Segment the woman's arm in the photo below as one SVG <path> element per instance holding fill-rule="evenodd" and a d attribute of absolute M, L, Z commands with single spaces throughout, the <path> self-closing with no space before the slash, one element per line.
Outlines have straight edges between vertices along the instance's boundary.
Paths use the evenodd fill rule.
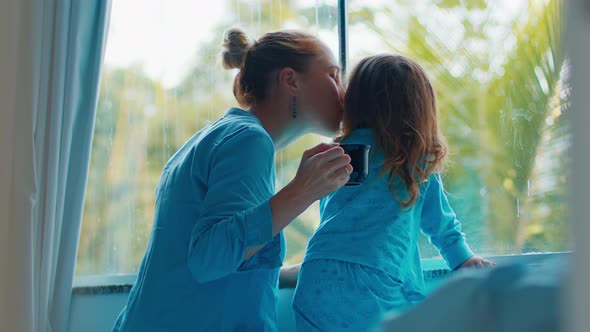
<path fill-rule="evenodd" d="M 262 132 L 248 128 L 216 146 L 210 156 L 197 156 L 196 158 L 209 158 L 194 163 L 200 167 L 193 172 L 204 175 L 205 164 L 208 170 L 206 193 L 201 202 L 201 213 L 195 219 L 189 242 L 188 265 L 195 280 L 205 282 L 220 278 L 236 271 L 242 262 L 247 248 L 265 244 L 273 238 L 272 227 L 272 214 L 269 200 L 274 192 L 274 148 L 269 137 Z"/>
<path fill-rule="evenodd" d="M 207 193 L 203 201 L 203 212 L 197 219 L 190 238 L 188 261 L 189 268 L 196 281 L 205 282 L 223 277 L 237 270 L 243 261 L 259 250 L 311 204 L 324 195 L 339 188 L 347 181 L 349 172 L 342 169 L 350 161 L 345 158 L 342 150 L 333 146 L 321 145 L 305 153 L 296 178 L 280 192 L 273 196 L 274 188 L 274 148 L 269 137 L 254 130 L 249 130 L 235 136 L 218 148 L 212 161 Z"/>
<path fill-rule="evenodd" d="M 293 181 L 286 186 L 270 199 L 272 214 L 273 237 L 275 236 L 317 200 L 338 189 L 346 183 L 352 170 L 350 163 L 350 157 L 336 144 L 320 144 L 304 152 L 298 171 Z M 253 248 L 249 248 L 245 256 L 246 260 L 264 246 L 258 246 Z"/>

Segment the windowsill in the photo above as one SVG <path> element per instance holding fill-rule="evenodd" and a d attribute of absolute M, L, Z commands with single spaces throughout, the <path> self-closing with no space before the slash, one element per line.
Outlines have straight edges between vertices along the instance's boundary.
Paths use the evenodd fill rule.
<path fill-rule="evenodd" d="M 95 295 L 122 294 L 129 293 L 132 286 L 136 278 L 136 274 L 122 274 L 118 275 L 77 277 L 74 281 L 73 292 L 74 295 Z M 556 257 L 568 257 L 571 252 L 559 252 L 555 253 L 536 253 L 513 255 L 491 256 L 486 256 L 485 258 L 493 261 L 500 265 L 510 263 L 541 264 L 546 259 Z M 425 281 L 433 281 L 442 279 L 453 273 L 442 259 L 425 259 L 422 261 Z"/>

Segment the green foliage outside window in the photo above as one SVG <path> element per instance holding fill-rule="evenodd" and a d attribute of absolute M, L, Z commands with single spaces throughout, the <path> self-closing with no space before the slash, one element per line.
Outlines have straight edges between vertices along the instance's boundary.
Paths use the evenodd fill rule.
<path fill-rule="evenodd" d="M 491 0 L 418 2 L 398 0 L 381 2 L 349 1 L 350 65 L 365 55 L 374 54 L 377 50 L 355 46 L 354 41 L 366 37 L 378 40 L 381 51 L 400 53 L 415 59 L 425 67 L 435 85 L 443 132 L 449 141 L 451 156 L 444 178 L 449 196 L 473 248 L 482 255 L 570 250 L 571 244 L 568 228 L 567 189 L 569 158 L 569 126 L 566 118 L 569 92 L 566 79 L 569 68 L 562 49 L 563 3 L 557 0 L 527 2 L 526 12 L 507 23 L 495 20 L 493 14 L 500 10 Z M 238 23 L 254 36 L 266 31 L 289 27 L 303 28 L 326 38 L 336 54 L 337 16 L 336 0 L 306 5 L 303 1 L 228 1 L 228 13 L 211 28 L 210 39 L 199 43 L 191 68 L 177 85 L 170 87 L 147 75 L 140 66 L 116 67 L 107 65 L 103 68 L 76 275 L 132 273 L 137 271 L 149 238 L 153 215 L 154 193 L 164 162 L 192 135 L 236 104 L 230 91 L 234 72 L 223 70 L 216 58 L 223 30 Z M 318 222 L 318 205 L 314 205 L 287 228 L 288 263 L 302 260 L 307 242 Z M 302 151 L 330 138 L 307 135 L 277 154 L 277 191 L 294 177 Z M 436 251 L 422 238 L 421 249 L 423 257 L 437 256 Z M 457 18 L 445 29 L 436 29 L 447 16 Z"/>

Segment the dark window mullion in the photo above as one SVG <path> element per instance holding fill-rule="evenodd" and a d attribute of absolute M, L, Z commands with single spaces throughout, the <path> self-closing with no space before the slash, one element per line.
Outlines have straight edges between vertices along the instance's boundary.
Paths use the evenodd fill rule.
<path fill-rule="evenodd" d="M 338 54 L 341 70 L 341 74 L 343 79 L 345 78 L 347 73 L 348 55 L 347 30 L 347 21 L 348 11 L 347 4 L 346 0 L 338 0 L 338 30 L 339 50 Z"/>

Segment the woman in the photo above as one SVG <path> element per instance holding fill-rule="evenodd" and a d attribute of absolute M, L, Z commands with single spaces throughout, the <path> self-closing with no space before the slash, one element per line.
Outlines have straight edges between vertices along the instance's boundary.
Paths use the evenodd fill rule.
<path fill-rule="evenodd" d="M 234 81 L 234 94 L 241 108 L 232 108 L 220 119 L 198 132 L 179 149 L 165 165 L 156 193 L 156 204 L 152 234 L 136 282 L 131 291 L 128 302 L 115 323 L 114 331 L 276 331 L 277 280 L 285 253 L 283 229 L 315 201 L 343 186 L 351 173 L 350 159 L 337 144 L 320 144 L 304 153 L 295 178 L 278 193 L 274 193 L 275 176 L 274 153 L 303 135 L 311 132 L 332 137 L 338 131 L 342 113 L 343 88 L 339 80 L 339 68 L 330 50 L 314 36 L 298 31 L 282 31 L 267 33 L 253 44 L 242 30 L 232 28 L 224 36 L 223 64 L 226 69 L 240 69 Z"/>

